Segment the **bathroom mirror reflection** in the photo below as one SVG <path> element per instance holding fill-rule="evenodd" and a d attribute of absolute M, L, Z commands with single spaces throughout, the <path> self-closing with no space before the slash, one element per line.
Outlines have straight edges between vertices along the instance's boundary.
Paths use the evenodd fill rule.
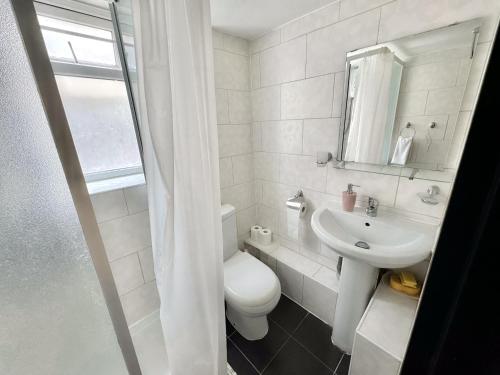
<path fill-rule="evenodd" d="M 443 170 L 449 163 L 455 131 L 459 122 L 459 114 L 478 38 L 480 26 L 479 19 L 461 23 L 346 53 L 346 76 L 343 103 L 343 115 L 339 136 L 338 161 L 406 167 L 433 170 Z"/>

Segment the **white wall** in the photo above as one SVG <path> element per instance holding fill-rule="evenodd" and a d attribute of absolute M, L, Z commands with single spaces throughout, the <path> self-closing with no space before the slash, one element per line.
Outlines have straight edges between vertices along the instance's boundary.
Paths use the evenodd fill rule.
<path fill-rule="evenodd" d="M 317 150 L 326 150 L 336 154 L 338 131 L 340 121 L 346 52 L 401 37 L 500 11 L 499 1 L 433 0 L 342 0 L 287 24 L 250 43 L 250 65 L 249 78 L 251 90 L 252 127 L 229 131 L 227 126 L 221 125 L 227 117 L 223 93 L 241 89 L 247 106 L 247 84 L 239 74 L 247 69 L 243 57 L 239 69 L 232 54 L 219 50 L 231 45 L 232 37 L 216 34 L 216 72 L 218 92 L 218 106 L 220 110 L 219 137 L 221 144 L 221 173 L 223 202 L 235 204 L 240 212 L 239 238 L 244 238 L 255 212 L 257 223 L 271 228 L 287 246 L 323 264 L 333 267 L 335 263 L 331 259 L 324 257 L 319 242 L 309 226 L 310 214 L 323 200 L 337 200 L 349 182 L 359 185 L 358 192 L 359 203 L 363 204 L 368 195 L 375 196 L 384 208 L 426 220 L 439 220 L 443 217 L 453 178 L 467 131 L 481 76 L 493 35 L 493 22 L 491 17 L 482 29 L 476 55 L 473 61 L 455 131 L 450 137 L 452 144 L 447 164 L 451 169 L 444 172 L 421 171 L 412 182 L 408 178 L 410 170 L 390 167 L 352 166 L 358 170 L 339 170 L 330 166 L 317 169 L 314 156 Z M 292 241 L 286 234 L 285 200 L 299 188 L 303 189 L 310 206 L 309 215 L 303 220 L 299 241 Z M 249 181 L 250 171 L 242 185 L 235 181 L 234 156 L 237 151 L 247 156 L 250 147 L 254 161 L 253 184 Z M 426 205 L 418 200 L 416 193 L 425 191 L 429 185 L 439 185 L 444 203 L 437 206 Z M 435 100 L 436 105 L 446 104 Z M 251 163 L 246 159 L 246 168 Z"/>
<path fill-rule="evenodd" d="M 236 206 L 238 235 L 241 243 L 256 220 L 256 202 L 254 194 L 254 178 L 252 136 L 252 120 L 249 75 L 249 48 L 246 40 L 214 31 L 213 35 L 214 51 L 218 131 L 219 139 L 220 173 L 221 197 L 222 203 L 229 203 Z"/>
<path fill-rule="evenodd" d="M 128 324 L 131 325 L 159 308 L 159 298 L 156 285 L 153 265 L 146 185 L 139 186 L 92 195 L 91 198 L 102 238 Z"/>

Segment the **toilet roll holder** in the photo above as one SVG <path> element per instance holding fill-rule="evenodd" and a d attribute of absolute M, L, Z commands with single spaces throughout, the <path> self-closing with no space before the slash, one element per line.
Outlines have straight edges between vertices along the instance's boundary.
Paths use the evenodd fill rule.
<path fill-rule="evenodd" d="M 288 198 L 286 202 L 286 206 L 290 209 L 294 210 L 299 211 L 299 216 L 302 217 L 305 215 L 307 208 L 307 204 L 304 198 L 304 194 L 303 194 L 302 190 L 298 190 L 296 194 L 292 197 Z"/>

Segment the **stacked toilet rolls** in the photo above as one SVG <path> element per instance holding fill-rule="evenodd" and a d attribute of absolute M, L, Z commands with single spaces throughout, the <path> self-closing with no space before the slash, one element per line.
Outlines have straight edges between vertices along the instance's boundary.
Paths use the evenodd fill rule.
<path fill-rule="evenodd" d="M 264 228 L 258 225 L 255 225 L 251 227 L 251 240 L 259 243 L 263 245 L 270 245 L 272 242 L 272 232 L 270 229 Z"/>

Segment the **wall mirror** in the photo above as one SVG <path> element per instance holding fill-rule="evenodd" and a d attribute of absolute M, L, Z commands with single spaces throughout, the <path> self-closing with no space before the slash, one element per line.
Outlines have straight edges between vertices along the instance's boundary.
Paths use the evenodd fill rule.
<path fill-rule="evenodd" d="M 437 170 L 441 170 L 446 167 L 463 98 L 480 29 L 480 20 L 472 20 L 347 53 L 342 118 L 340 129 L 337 161 Z"/>

